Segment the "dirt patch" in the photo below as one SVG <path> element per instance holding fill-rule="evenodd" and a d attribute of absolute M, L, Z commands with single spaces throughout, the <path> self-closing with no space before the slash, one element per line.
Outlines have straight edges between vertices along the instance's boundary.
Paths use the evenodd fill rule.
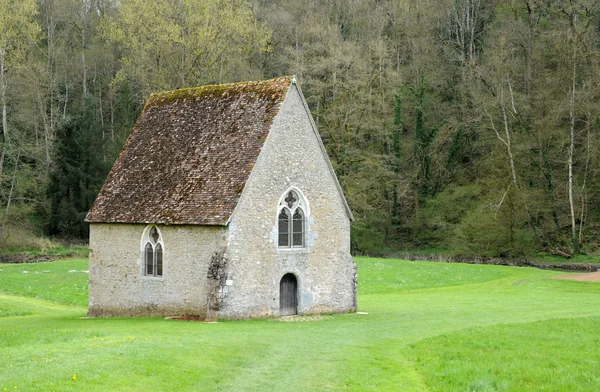
<path fill-rule="evenodd" d="M 65 256 L 55 256 L 43 255 L 21 254 L 13 254 L 11 255 L 0 255 L 0 263 L 26 263 L 45 262 L 49 262 L 65 258 Z"/>
<path fill-rule="evenodd" d="M 303 316 L 299 315 L 287 316 L 282 316 L 277 318 L 269 319 L 270 321 L 285 322 L 312 322 L 333 319 L 333 316 L 324 315 L 320 315 L 309 315 Z"/>
<path fill-rule="evenodd" d="M 435 262 L 458 263 L 496 265 L 524 267 L 535 267 L 540 269 L 591 272 L 600 271 L 600 263 L 559 263 L 543 262 L 525 259 L 509 259 L 482 257 L 462 257 L 460 256 L 452 257 L 435 254 L 411 254 L 396 253 L 384 256 L 388 258 L 395 258 L 413 261 L 426 261 Z"/>
<path fill-rule="evenodd" d="M 166 320 L 177 320 L 192 321 L 197 322 L 214 323 L 218 323 L 214 321 L 208 321 L 204 318 L 199 316 L 183 315 L 181 316 L 177 316 L 165 317 Z"/>
<path fill-rule="evenodd" d="M 573 280 L 580 281 L 597 282 L 600 282 L 600 271 L 598 272 L 587 273 L 581 274 L 573 274 L 556 276 L 552 277 L 556 279 Z"/>

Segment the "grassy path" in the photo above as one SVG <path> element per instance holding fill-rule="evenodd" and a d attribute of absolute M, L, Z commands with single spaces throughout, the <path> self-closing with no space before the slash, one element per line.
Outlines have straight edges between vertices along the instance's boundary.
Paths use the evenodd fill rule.
<path fill-rule="evenodd" d="M 318 320 L 291 323 L 274 320 L 253 320 L 213 324 L 155 319 L 84 319 L 86 308 L 82 306 L 79 287 L 87 278 L 83 272 L 87 269 L 85 261 L 69 261 L 39 266 L 48 273 L 34 275 L 38 287 L 33 294 L 46 299 L 26 297 L 32 291 L 19 266 L 0 266 L 0 289 L 11 294 L 0 294 L 0 310 L 22 311 L 24 315 L 0 317 L 0 389 L 36 391 L 174 390 L 283 391 L 332 390 L 412 391 L 481 390 L 600 390 L 600 283 L 577 282 L 548 279 L 557 272 L 522 268 L 410 262 L 394 260 L 359 259 L 359 310 L 370 314 L 332 315 Z M 61 289 L 47 290 L 50 285 Z"/>

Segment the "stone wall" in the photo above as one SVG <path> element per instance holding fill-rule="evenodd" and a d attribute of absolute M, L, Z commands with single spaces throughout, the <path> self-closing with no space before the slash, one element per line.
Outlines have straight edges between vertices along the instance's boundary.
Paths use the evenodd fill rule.
<path fill-rule="evenodd" d="M 209 277 L 209 268 L 214 260 L 222 257 L 226 243 L 226 229 L 221 227 L 203 226 L 157 226 L 162 234 L 164 249 L 162 277 L 148 277 L 143 274 L 142 235 L 146 225 L 124 224 L 95 224 L 90 225 L 89 309 L 88 316 L 95 317 L 139 316 L 172 316 L 185 314 L 202 317 L 206 316 L 208 299 L 219 298 L 219 283 L 215 284 Z"/>
<path fill-rule="evenodd" d="M 298 314 L 356 311 L 356 265 L 350 255 L 350 220 L 346 205 L 320 140 L 313 130 L 313 122 L 294 83 L 288 92 L 243 192 L 239 203 L 227 227 L 205 226 L 157 226 L 162 234 L 164 248 L 163 277 L 146 277 L 143 273 L 142 237 L 145 225 L 125 224 L 90 224 L 90 267 L 89 316 L 196 316 L 210 319 L 227 318 L 271 317 L 279 315 L 279 285 L 283 274 L 294 273 L 298 283 Z M 280 199 L 293 186 L 307 200 L 306 247 L 302 249 L 278 249 L 277 244 L 277 212 Z"/>
<path fill-rule="evenodd" d="M 350 221 L 341 193 L 318 138 L 313 131 L 311 121 L 296 86 L 292 85 L 268 136 L 229 225 L 229 245 L 224 256 L 229 262 L 226 280 L 231 283 L 219 309 L 210 316 L 217 318 L 276 317 L 279 313 L 279 284 L 283 275 L 291 272 L 296 276 L 298 283 L 298 310 L 300 314 L 327 312 L 345 312 L 356 309 L 356 266 L 350 254 Z M 307 248 L 300 250 L 282 250 L 277 248 L 277 210 L 280 198 L 292 187 L 297 188 L 305 197 L 309 205 L 310 213 L 307 224 Z"/>

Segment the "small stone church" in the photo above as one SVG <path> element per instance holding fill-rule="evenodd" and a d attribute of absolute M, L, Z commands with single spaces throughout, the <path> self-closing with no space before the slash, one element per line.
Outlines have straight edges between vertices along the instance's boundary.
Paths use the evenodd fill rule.
<path fill-rule="evenodd" d="M 350 223 L 352 216 L 302 93 L 294 77 L 283 77 L 270 80 L 206 86 L 153 94 L 148 101 L 86 218 L 90 225 L 89 317 L 169 316 L 191 316 L 209 319 L 233 319 L 330 312 L 347 312 L 357 310 L 357 269 L 350 253 Z"/>

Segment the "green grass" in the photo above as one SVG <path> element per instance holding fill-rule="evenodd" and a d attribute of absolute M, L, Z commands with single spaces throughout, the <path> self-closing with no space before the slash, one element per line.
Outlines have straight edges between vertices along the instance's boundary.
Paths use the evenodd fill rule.
<path fill-rule="evenodd" d="M 486 327 L 473 328 L 425 340 L 411 346 L 411 354 L 419 372 L 432 381 L 433 389 L 443 390 L 482 391 L 510 390 L 514 391 L 535 390 L 557 390 L 562 391 L 585 390 L 597 390 L 600 383 L 600 335 L 598 331 L 600 316 L 571 319 L 559 319 L 523 324 L 503 324 Z"/>
<path fill-rule="evenodd" d="M 583 391 L 600 391 L 600 283 L 578 282 L 549 279 L 558 272 L 522 268 L 359 258 L 359 310 L 369 314 L 340 314 L 314 321 L 292 323 L 273 320 L 251 320 L 213 324 L 159 319 L 84 319 L 85 307 L 65 304 L 84 304 L 85 296 L 80 296 L 87 274 L 68 270 L 87 270 L 87 261 L 82 260 L 0 267 L 1 310 L 22 311 L 24 315 L 0 317 L 0 389 L 36 391 L 177 390 L 284 391 L 360 390 L 385 391 L 520 391 L 524 390 Z M 33 268 L 52 271 L 44 274 Z M 25 275 L 19 268 L 31 271 Z"/>
<path fill-rule="evenodd" d="M 87 306 L 88 262 L 82 259 L 76 260 L 66 260 L 53 262 L 13 264 L 0 264 L 0 290 L 6 293 L 30 296 L 72 305 Z"/>
<path fill-rule="evenodd" d="M 33 313 L 28 311 L 21 309 L 17 309 L 12 306 L 12 304 L 8 306 L 4 306 L 0 303 L 0 317 L 14 316 L 18 316 L 29 315 Z"/>
<path fill-rule="evenodd" d="M 359 293 L 364 295 L 369 294 L 387 294 L 411 290 L 478 283 L 510 276 L 512 271 L 502 266 L 488 266 L 453 263 L 399 262 L 383 259 L 366 259 L 369 263 L 361 263 L 359 273 Z"/>

